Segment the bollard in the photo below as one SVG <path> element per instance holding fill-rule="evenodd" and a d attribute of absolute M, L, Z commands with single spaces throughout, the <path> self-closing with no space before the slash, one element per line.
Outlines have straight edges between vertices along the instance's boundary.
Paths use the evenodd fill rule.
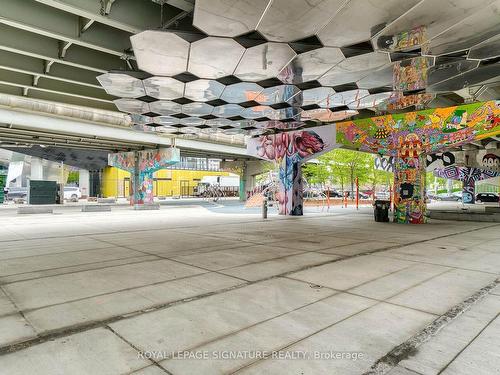
<path fill-rule="evenodd" d="M 265 196 L 263 200 L 262 211 L 262 217 L 263 219 L 267 219 L 267 212 L 268 210 L 267 199 Z"/>

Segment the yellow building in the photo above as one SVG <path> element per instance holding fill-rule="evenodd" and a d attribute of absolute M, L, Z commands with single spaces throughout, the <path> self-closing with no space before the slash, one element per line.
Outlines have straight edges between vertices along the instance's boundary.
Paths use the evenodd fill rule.
<path fill-rule="evenodd" d="M 232 175 L 228 172 L 201 170 L 167 169 L 157 171 L 154 175 L 153 187 L 155 196 L 163 197 L 178 196 L 188 196 L 193 195 L 194 189 L 204 176 L 227 176 Z M 130 196 L 130 173 L 126 171 L 113 167 L 107 167 L 103 169 L 102 180 L 102 193 L 104 197 L 126 197 Z"/>

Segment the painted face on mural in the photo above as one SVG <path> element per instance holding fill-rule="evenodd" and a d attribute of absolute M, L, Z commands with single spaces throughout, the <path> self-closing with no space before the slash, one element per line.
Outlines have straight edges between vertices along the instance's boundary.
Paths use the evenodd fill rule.
<path fill-rule="evenodd" d="M 490 153 L 484 156 L 482 160 L 482 166 L 489 168 L 496 169 L 498 169 L 500 166 L 500 157 L 497 156 L 497 155 Z"/>
<path fill-rule="evenodd" d="M 422 150 L 422 143 L 417 135 L 412 133 L 407 135 L 401 143 L 399 150 L 400 157 L 404 159 L 409 158 L 417 158 L 421 154 Z"/>

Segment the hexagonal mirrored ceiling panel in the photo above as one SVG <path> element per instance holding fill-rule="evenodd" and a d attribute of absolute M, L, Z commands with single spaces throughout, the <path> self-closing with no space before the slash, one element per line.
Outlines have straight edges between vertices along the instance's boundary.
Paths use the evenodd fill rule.
<path fill-rule="evenodd" d="M 344 60 L 327 72 L 320 78 L 318 80 L 323 86 L 335 86 L 355 82 L 362 79 L 383 66 L 390 64 L 390 59 L 388 53 L 373 52 L 348 58 Z"/>
<path fill-rule="evenodd" d="M 176 99 L 182 97 L 184 93 L 184 83 L 172 78 L 168 77 L 153 77 L 143 80 L 143 84 L 147 95 L 157 99 L 168 100 Z"/>
<path fill-rule="evenodd" d="M 182 112 L 182 107 L 180 104 L 173 102 L 160 100 L 155 102 L 149 103 L 149 106 L 150 112 L 161 115 L 169 115 L 178 114 Z"/>
<path fill-rule="evenodd" d="M 237 104 L 226 104 L 221 106 L 215 107 L 212 113 L 215 116 L 225 118 L 237 117 L 240 116 L 244 109 L 244 108 Z"/>
<path fill-rule="evenodd" d="M 185 84 L 185 90 L 184 97 L 191 100 L 196 101 L 204 102 L 214 100 L 219 98 L 224 90 L 225 86 L 217 81 L 213 80 L 208 80 L 202 79 L 189 82 Z"/>
<path fill-rule="evenodd" d="M 234 40 L 229 38 L 213 37 L 207 37 L 192 43 L 189 56 L 188 71 L 198 77 L 210 79 L 215 79 L 233 74 L 240 60 L 245 52 L 245 48 Z"/>
<path fill-rule="evenodd" d="M 196 0 L 193 19 L 193 25 L 204 32 L 209 35 L 218 36 L 235 37 L 253 31 L 256 27 L 260 20 L 270 1 L 268 0 Z"/>
<path fill-rule="evenodd" d="M 382 25 L 389 24 L 422 0 L 386 0 L 380 1 L 350 0 L 337 12 L 327 25 L 317 33 L 318 37 L 325 46 L 345 47 L 369 40 L 373 35 L 373 31 Z"/>
<path fill-rule="evenodd" d="M 114 103 L 119 110 L 123 112 L 131 113 L 136 114 L 144 114 L 150 112 L 150 108 L 148 103 L 135 99 L 127 99 L 123 98 L 121 99 L 114 100 Z"/>
<path fill-rule="evenodd" d="M 106 73 L 96 77 L 98 81 L 108 94 L 124 98 L 136 98 L 147 95 L 141 80 L 126 74 L 112 73 Z"/>
<path fill-rule="evenodd" d="M 245 82 L 238 83 L 226 86 L 220 98 L 224 101 L 228 103 L 240 103 L 256 101 L 260 94 L 264 89 L 256 83 Z"/>
<path fill-rule="evenodd" d="M 235 76 L 244 81 L 248 81 L 255 82 L 276 77 L 281 70 L 297 55 L 289 45 L 281 43 L 274 43 L 268 42 L 247 49 L 244 54 L 234 73 Z"/>
<path fill-rule="evenodd" d="M 297 55 L 279 74 L 278 78 L 285 83 L 296 84 L 316 80 L 343 60 L 346 59 L 340 49 L 331 47 L 323 47 Z"/>
<path fill-rule="evenodd" d="M 132 36 L 131 41 L 134 53 L 136 57 L 139 68 L 153 75 L 162 76 L 173 76 L 185 72 L 187 67 L 190 45 L 191 44 L 174 33 L 148 30 Z"/>
<path fill-rule="evenodd" d="M 214 107 L 210 105 L 205 103 L 194 102 L 188 104 L 182 105 L 182 113 L 183 113 L 190 116 L 198 116 L 196 117 L 206 116 L 211 114 L 214 108 Z"/>
<path fill-rule="evenodd" d="M 255 100 L 260 104 L 270 106 L 283 104 L 284 105 L 289 105 L 302 106 L 302 101 L 298 97 L 301 92 L 302 91 L 293 85 L 280 85 L 278 86 L 270 87 L 263 90 L 260 94 Z"/>
<path fill-rule="evenodd" d="M 319 1 L 299 0 L 273 0 L 269 4 L 262 18 L 256 29 L 270 41 L 289 42 L 299 40 L 314 35 L 327 24 L 335 13 L 345 2 L 344 0 L 323 0 Z"/>

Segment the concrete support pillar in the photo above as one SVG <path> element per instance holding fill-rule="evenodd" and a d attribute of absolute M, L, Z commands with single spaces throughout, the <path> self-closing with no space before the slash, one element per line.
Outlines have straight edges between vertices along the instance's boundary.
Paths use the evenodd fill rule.
<path fill-rule="evenodd" d="M 399 155 L 395 158 L 394 171 L 394 221 L 398 223 L 403 223 L 420 224 L 425 223 L 425 214 L 426 210 L 425 195 L 425 155 L 417 156 L 418 155 L 404 156 Z"/>
<path fill-rule="evenodd" d="M 453 181 L 452 179 L 448 179 L 447 182 L 447 191 L 448 195 L 451 195 L 453 192 Z"/>
<path fill-rule="evenodd" d="M 248 163 L 244 162 L 241 169 L 240 179 L 239 192 L 239 200 L 242 201 L 246 201 L 247 197 L 247 180 L 252 176 L 248 176 L 247 173 L 248 169 L 247 164 Z"/>
<path fill-rule="evenodd" d="M 154 202 L 153 185 L 153 177 L 154 171 L 146 170 L 143 168 L 141 168 L 141 164 L 140 155 L 136 155 L 135 166 L 132 181 L 132 195 L 131 204 L 134 205 L 151 204 Z"/>
<path fill-rule="evenodd" d="M 44 179 L 43 166 L 43 159 L 36 157 L 31 157 L 31 168 L 30 179 L 33 180 L 42 180 Z"/>
<path fill-rule="evenodd" d="M 279 168 L 279 185 L 278 198 L 279 214 L 284 215 L 288 215 L 299 216 L 303 215 L 303 183 L 301 169 L 301 165 L 299 162 L 295 162 L 290 158 L 284 157 L 281 162 Z"/>
<path fill-rule="evenodd" d="M 90 194 L 90 175 L 89 171 L 84 169 L 80 169 L 79 172 L 79 187 L 84 198 L 88 197 Z"/>

